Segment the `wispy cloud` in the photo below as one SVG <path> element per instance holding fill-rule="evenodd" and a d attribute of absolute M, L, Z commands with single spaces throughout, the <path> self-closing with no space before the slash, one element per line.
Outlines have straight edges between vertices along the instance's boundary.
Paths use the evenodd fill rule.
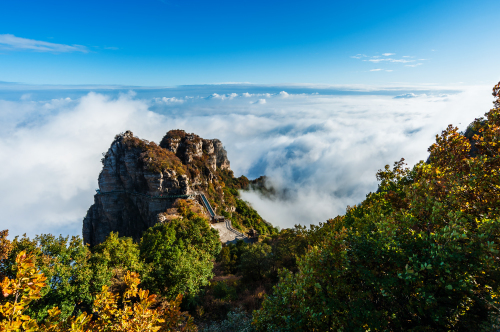
<path fill-rule="evenodd" d="M 377 68 L 379 69 L 372 69 L 369 71 L 374 72 L 384 71 L 387 72 L 391 72 L 394 70 L 388 69 L 383 69 Z"/>
<path fill-rule="evenodd" d="M 414 93 L 407 93 L 405 94 L 399 95 L 394 97 L 394 99 L 406 99 L 419 97 L 420 96 Z M 425 97 L 425 94 L 424 95 Z"/>
<path fill-rule="evenodd" d="M 350 57 L 356 59 L 366 62 L 370 62 L 376 64 L 383 63 L 408 64 L 412 65 L 405 65 L 408 67 L 416 67 L 422 65 L 423 63 L 412 64 L 416 62 L 415 56 L 406 55 L 399 58 L 393 57 L 396 53 L 383 53 L 382 55 L 378 55 L 368 56 L 364 54 L 359 54 L 355 56 Z M 373 69 L 369 71 L 381 71 L 384 69 Z M 427 59 L 417 59 L 421 62 Z M 392 69 L 387 69 L 388 72 L 393 71 Z"/>
<path fill-rule="evenodd" d="M 362 61 L 367 61 L 375 63 L 384 62 L 401 63 L 405 63 L 414 62 L 415 60 L 398 59 L 388 58 L 371 58 L 373 59 L 364 60 Z"/>
<path fill-rule="evenodd" d="M 266 104 L 266 99 L 258 99 L 257 101 L 253 102 L 253 104 Z"/>
<path fill-rule="evenodd" d="M 19 51 L 25 50 L 29 51 L 42 52 L 63 53 L 72 52 L 80 52 L 87 53 L 88 49 L 84 46 L 80 45 L 69 45 L 53 43 L 31 39 L 17 37 L 11 34 L 0 34 L 0 49 L 6 50 Z"/>
<path fill-rule="evenodd" d="M 360 59 L 368 56 L 363 54 L 362 54 L 358 54 L 354 56 L 351 56 L 351 58 Z"/>

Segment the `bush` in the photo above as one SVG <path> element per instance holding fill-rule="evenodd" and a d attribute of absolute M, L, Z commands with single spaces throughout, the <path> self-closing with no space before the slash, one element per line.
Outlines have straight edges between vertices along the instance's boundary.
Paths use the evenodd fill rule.
<path fill-rule="evenodd" d="M 156 173 L 160 173 L 168 169 L 172 169 L 181 175 L 187 174 L 187 170 L 186 166 L 182 164 L 181 160 L 172 152 L 162 148 L 155 143 L 135 137 L 128 136 L 124 138 L 124 143 L 130 148 L 135 148 L 141 151 L 140 157 L 142 161 L 147 167 L 150 172 Z"/>
<path fill-rule="evenodd" d="M 273 265 L 272 249 L 270 245 L 263 243 L 256 243 L 249 246 L 248 250 L 244 252 L 241 256 L 239 270 L 245 280 L 250 281 L 258 281 L 262 280 L 268 276 L 271 271 L 272 263 Z"/>
<path fill-rule="evenodd" d="M 254 332 L 255 329 L 252 324 L 251 316 L 246 313 L 241 309 L 235 309 L 237 310 L 231 311 L 227 314 L 227 319 L 220 322 L 215 322 L 206 327 L 199 330 L 201 332 Z"/>
<path fill-rule="evenodd" d="M 199 291 L 200 287 L 208 284 L 208 280 L 212 277 L 213 262 L 221 247 L 218 232 L 210 226 L 207 220 L 195 214 L 186 213 L 185 219 L 175 219 L 165 224 L 158 224 L 145 232 L 141 240 L 140 247 L 141 257 L 148 266 L 144 275 L 143 282 L 149 290 L 167 297 L 171 297 L 180 293 L 194 295 Z"/>
<path fill-rule="evenodd" d="M 232 287 L 225 282 L 223 281 L 218 281 L 214 286 L 212 290 L 213 295 L 216 299 L 227 300 L 231 300 L 236 298 L 236 288 Z"/>

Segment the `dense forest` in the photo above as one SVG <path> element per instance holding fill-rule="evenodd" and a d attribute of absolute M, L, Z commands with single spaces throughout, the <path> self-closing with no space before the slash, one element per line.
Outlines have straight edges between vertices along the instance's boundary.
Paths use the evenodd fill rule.
<path fill-rule="evenodd" d="M 348 206 L 345 213 L 318 225 L 279 230 L 263 224 L 259 215 L 239 198 L 239 192 L 253 184 L 244 177 L 236 179 L 222 171 L 218 173 L 223 190 L 233 199 L 238 213 L 226 216 L 242 227 L 262 227 L 259 242 L 251 244 L 242 241 L 222 246 L 218 235 L 197 205 L 187 200 L 178 200 L 175 206 L 180 217 L 147 229 L 139 242 L 112 232 L 103 243 L 91 247 L 84 245 L 81 239 L 45 234 L 31 239 L 25 236 L 7 240 L 7 230 L 0 233 L 0 331 L 385 331 L 493 331 L 500 328 L 500 274 L 499 263 L 500 235 L 500 83 L 493 88 L 494 107 L 481 118 L 476 119 L 464 133 L 449 125 L 429 148 L 430 158 L 408 168 L 402 159 L 378 172 L 379 187 L 356 206 Z M 217 201 L 218 194 L 212 193 L 213 205 L 229 204 Z M 265 189 L 256 181 L 266 195 L 272 195 L 272 189 Z"/>

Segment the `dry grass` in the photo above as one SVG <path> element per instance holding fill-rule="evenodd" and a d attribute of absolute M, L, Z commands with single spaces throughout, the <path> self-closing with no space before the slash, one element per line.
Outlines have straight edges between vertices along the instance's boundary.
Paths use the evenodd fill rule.
<path fill-rule="evenodd" d="M 181 160 L 172 152 L 162 148 L 155 143 L 135 137 L 125 137 L 123 141 L 128 147 L 129 149 L 136 148 L 141 150 L 140 158 L 147 167 L 150 172 L 156 173 L 160 173 L 166 170 L 173 170 L 178 174 L 182 175 L 187 174 L 187 170 L 186 166 L 182 164 Z"/>

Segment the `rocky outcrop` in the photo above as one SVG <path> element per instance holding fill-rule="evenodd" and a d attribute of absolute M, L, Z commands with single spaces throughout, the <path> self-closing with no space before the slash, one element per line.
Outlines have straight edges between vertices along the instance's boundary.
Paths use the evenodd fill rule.
<path fill-rule="evenodd" d="M 99 188 L 94 198 L 94 203 L 89 209 L 83 221 L 83 241 L 93 246 L 104 241 L 110 232 L 118 232 L 120 236 L 128 236 L 139 240 L 145 230 L 159 222 L 169 220 L 165 216 L 173 207 L 175 200 L 180 196 L 184 198 L 195 190 L 205 190 L 211 182 L 217 169 L 230 169 L 226 151 L 218 139 L 211 140 L 203 139 L 196 135 L 179 130 L 175 130 L 167 133 L 159 145 L 134 137 L 131 131 L 116 136 L 109 149 L 102 160 L 103 167 L 98 179 Z"/>
<path fill-rule="evenodd" d="M 160 143 L 160 147 L 168 150 L 174 153 L 186 164 L 192 163 L 195 158 L 201 158 L 204 154 L 208 157 L 208 161 L 214 171 L 218 168 L 225 170 L 230 170 L 230 164 L 227 157 L 227 153 L 220 140 L 216 139 L 203 139 L 194 134 L 188 134 L 181 130 L 172 130 L 167 133 Z"/>
<path fill-rule="evenodd" d="M 230 165 L 229 161 L 227 157 L 227 153 L 220 140 L 216 139 L 212 139 L 211 142 L 213 143 L 214 151 L 214 155 L 216 158 L 216 163 L 218 168 L 225 170 L 229 170 L 230 169 Z"/>

